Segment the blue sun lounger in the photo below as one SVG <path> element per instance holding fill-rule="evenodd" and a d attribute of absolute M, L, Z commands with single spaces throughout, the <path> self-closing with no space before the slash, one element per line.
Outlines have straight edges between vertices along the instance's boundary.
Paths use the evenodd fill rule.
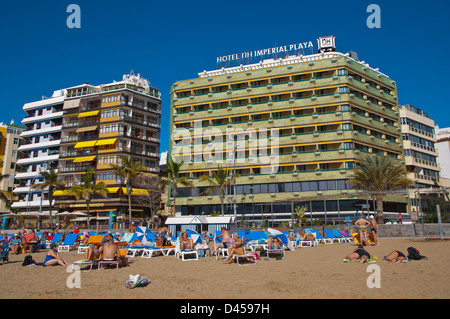
<path fill-rule="evenodd" d="M 66 235 L 63 243 L 58 246 L 58 252 L 66 252 L 70 251 L 70 249 L 75 247 L 76 241 L 78 238 L 78 234 L 68 234 L 70 235 Z"/>
<path fill-rule="evenodd" d="M 323 231 L 325 232 L 325 234 L 328 238 L 333 240 L 333 242 L 334 242 L 338 241 L 336 242 L 341 243 L 345 240 L 343 238 L 339 237 L 336 236 L 332 231 L 332 230 L 327 229 Z"/>

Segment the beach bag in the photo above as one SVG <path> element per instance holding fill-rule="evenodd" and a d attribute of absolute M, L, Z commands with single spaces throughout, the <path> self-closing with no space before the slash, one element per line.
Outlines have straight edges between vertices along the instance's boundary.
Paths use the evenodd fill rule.
<path fill-rule="evenodd" d="M 420 253 L 416 248 L 412 247 L 408 247 L 407 249 L 408 255 L 408 259 L 414 260 L 418 260 L 423 259 L 428 257 L 420 255 Z"/>
<path fill-rule="evenodd" d="M 22 266 L 28 266 L 36 263 L 35 262 L 34 260 L 33 260 L 31 255 L 27 255 L 27 257 L 26 255 L 22 264 Z"/>
<path fill-rule="evenodd" d="M 131 275 L 130 274 L 129 279 L 126 283 L 126 288 L 132 289 L 138 287 L 144 287 L 150 284 L 150 280 L 138 274 L 139 275 Z"/>

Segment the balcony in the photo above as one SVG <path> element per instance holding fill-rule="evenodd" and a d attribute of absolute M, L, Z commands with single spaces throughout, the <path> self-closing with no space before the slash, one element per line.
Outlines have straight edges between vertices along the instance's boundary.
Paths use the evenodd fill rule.
<path fill-rule="evenodd" d="M 60 155 L 58 154 L 43 156 L 35 157 L 23 158 L 17 161 L 17 165 L 22 165 L 36 163 L 41 163 L 53 161 L 57 161 L 58 160 Z"/>
<path fill-rule="evenodd" d="M 51 139 L 47 141 L 43 141 L 38 143 L 33 143 L 21 145 L 18 149 L 20 151 L 26 151 L 34 149 L 42 149 L 49 148 L 57 146 L 59 146 L 61 142 L 61 139 L 59 138 L 57 139 Z"/>
<path fill-rule="evenodd" d="M 64 112 L 61 110 L 62 111 L 57 111 L 51 112 L 44 114 L 36 116 L 37 115 L 32 115 L 24 118 L 21 122 L 24 125 L 36 122 L 41 122 L 46 121 L 57 118 L 61 118 L 62 117 Z"/>
<path fill-rule="evenodd" d="M 47 127 L 39 129 L 30 129 L 22 132 L 20 136 L 23 137 L 29 137 L 37 135 L 45 135 L 56 132 L 60 132 L 62 128 L 62 124 L 52 124 L 51 127 Z"/>

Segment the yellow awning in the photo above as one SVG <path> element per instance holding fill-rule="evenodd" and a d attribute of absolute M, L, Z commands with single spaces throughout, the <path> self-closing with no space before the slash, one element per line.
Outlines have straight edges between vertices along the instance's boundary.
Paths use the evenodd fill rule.
<path fill-rule="evenodd" d="M 97 114 L 101 111 L 98 110 L 96 111 L 84 112 L 79 114 L 78 117 L 79 118 L 93 116 L 99 115 Z"/>
<path fill-rule="evenodd" d="M 86 157 L 81 157 L 75 158 L 73 162 L 76 163 L 85 162 L 92 161 L 97 157 L 95 156 L 88 156 Z"/>
<path fill-rule="evenodd" d="M 107 188 L 108 193 L 114 194 L 112 193 L 117 193 L 119 189 L 119 187 L 113 187 L 111 188 Z"/>
<path fill-rule="evenodd" d="M 77 143 L 74 147 L 75 149 L 80 148 L 93 147 L 98 142 L 96 141 L 87 141 L 85 142 L 81 142 Z"/>
<path fill-rule="evenodd" d="M 149 195 L 147 190 L 143 189 L 134 189 L 133 187 L 131 196 L 147 196 Z M 123 192 L 127 195 L 127 189 L 126 187 L 122 187 Z"/>
<path fill-rule="evenodd" d="M 96 146 L 106 145 L 110 145 L 114 144 L 117 140 L 117 138 L 113 138 L 115 139 L 106 139 L 97 141 Z"/>
<path fill-rule="evenodd" d="M 76 131 L 76 133 L 79 133 L 92 131 L 96 130 L 98 127 L 96 124 L 95 126 L 91 126 L 79 128 Z"/>
<path fill-rule="evenodd" d="M 61 190 L 58 190 L 54 192 L 53 195 L 53 196 L 57 197 L 62 196 L 68 196 L 68 195 L 65 191 Z"/>

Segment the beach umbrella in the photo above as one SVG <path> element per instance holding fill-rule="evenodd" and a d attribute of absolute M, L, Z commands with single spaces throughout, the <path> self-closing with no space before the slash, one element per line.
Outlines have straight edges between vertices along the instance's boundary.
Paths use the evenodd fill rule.
<path fill-rule="evenodd" d="M 201 244 L 202 242 L 201 235 L 196 231 L 190 229 L 186 229 L 186 232 L 189 238 L 191 238 L 193 240 L 194 244 Z"/>
<path fill-rule="evenodd" d="M 280 238 L 284 245 L 286 245 L 291 251 L 295 250 L 295 248 L 291 242 L 290 242 L 285 234 L 278 230 L 272 228 L 268 228 L 267 231 L 270 234 L 279 238 Z"/>
<path fill-rule="evenodd" d="M 71 214 L 71 212 L 67 211 L 65 211 L 61 213 L 57 213 L 56 215 L 61 216 L 70 216 Z"/>
<path fill-rule="evenodd" d="M 87 213 L 84 213 L 80 211 L 76 211 L 78 212 L 74 212 L 70 213 L 70 215 L 81 216 L 87 216 Z"/>
<path fill-rule="evenodd" d="M 139 226 L 137 227 L 136 228 L 136 237 L 133 237 L 134 240 L 138 239 L 139 240 L 144 243 L 145 243 L 148 241 L 148 237 L 150 233 L 150 231 L 147 227 L 143 227 Z"/>

